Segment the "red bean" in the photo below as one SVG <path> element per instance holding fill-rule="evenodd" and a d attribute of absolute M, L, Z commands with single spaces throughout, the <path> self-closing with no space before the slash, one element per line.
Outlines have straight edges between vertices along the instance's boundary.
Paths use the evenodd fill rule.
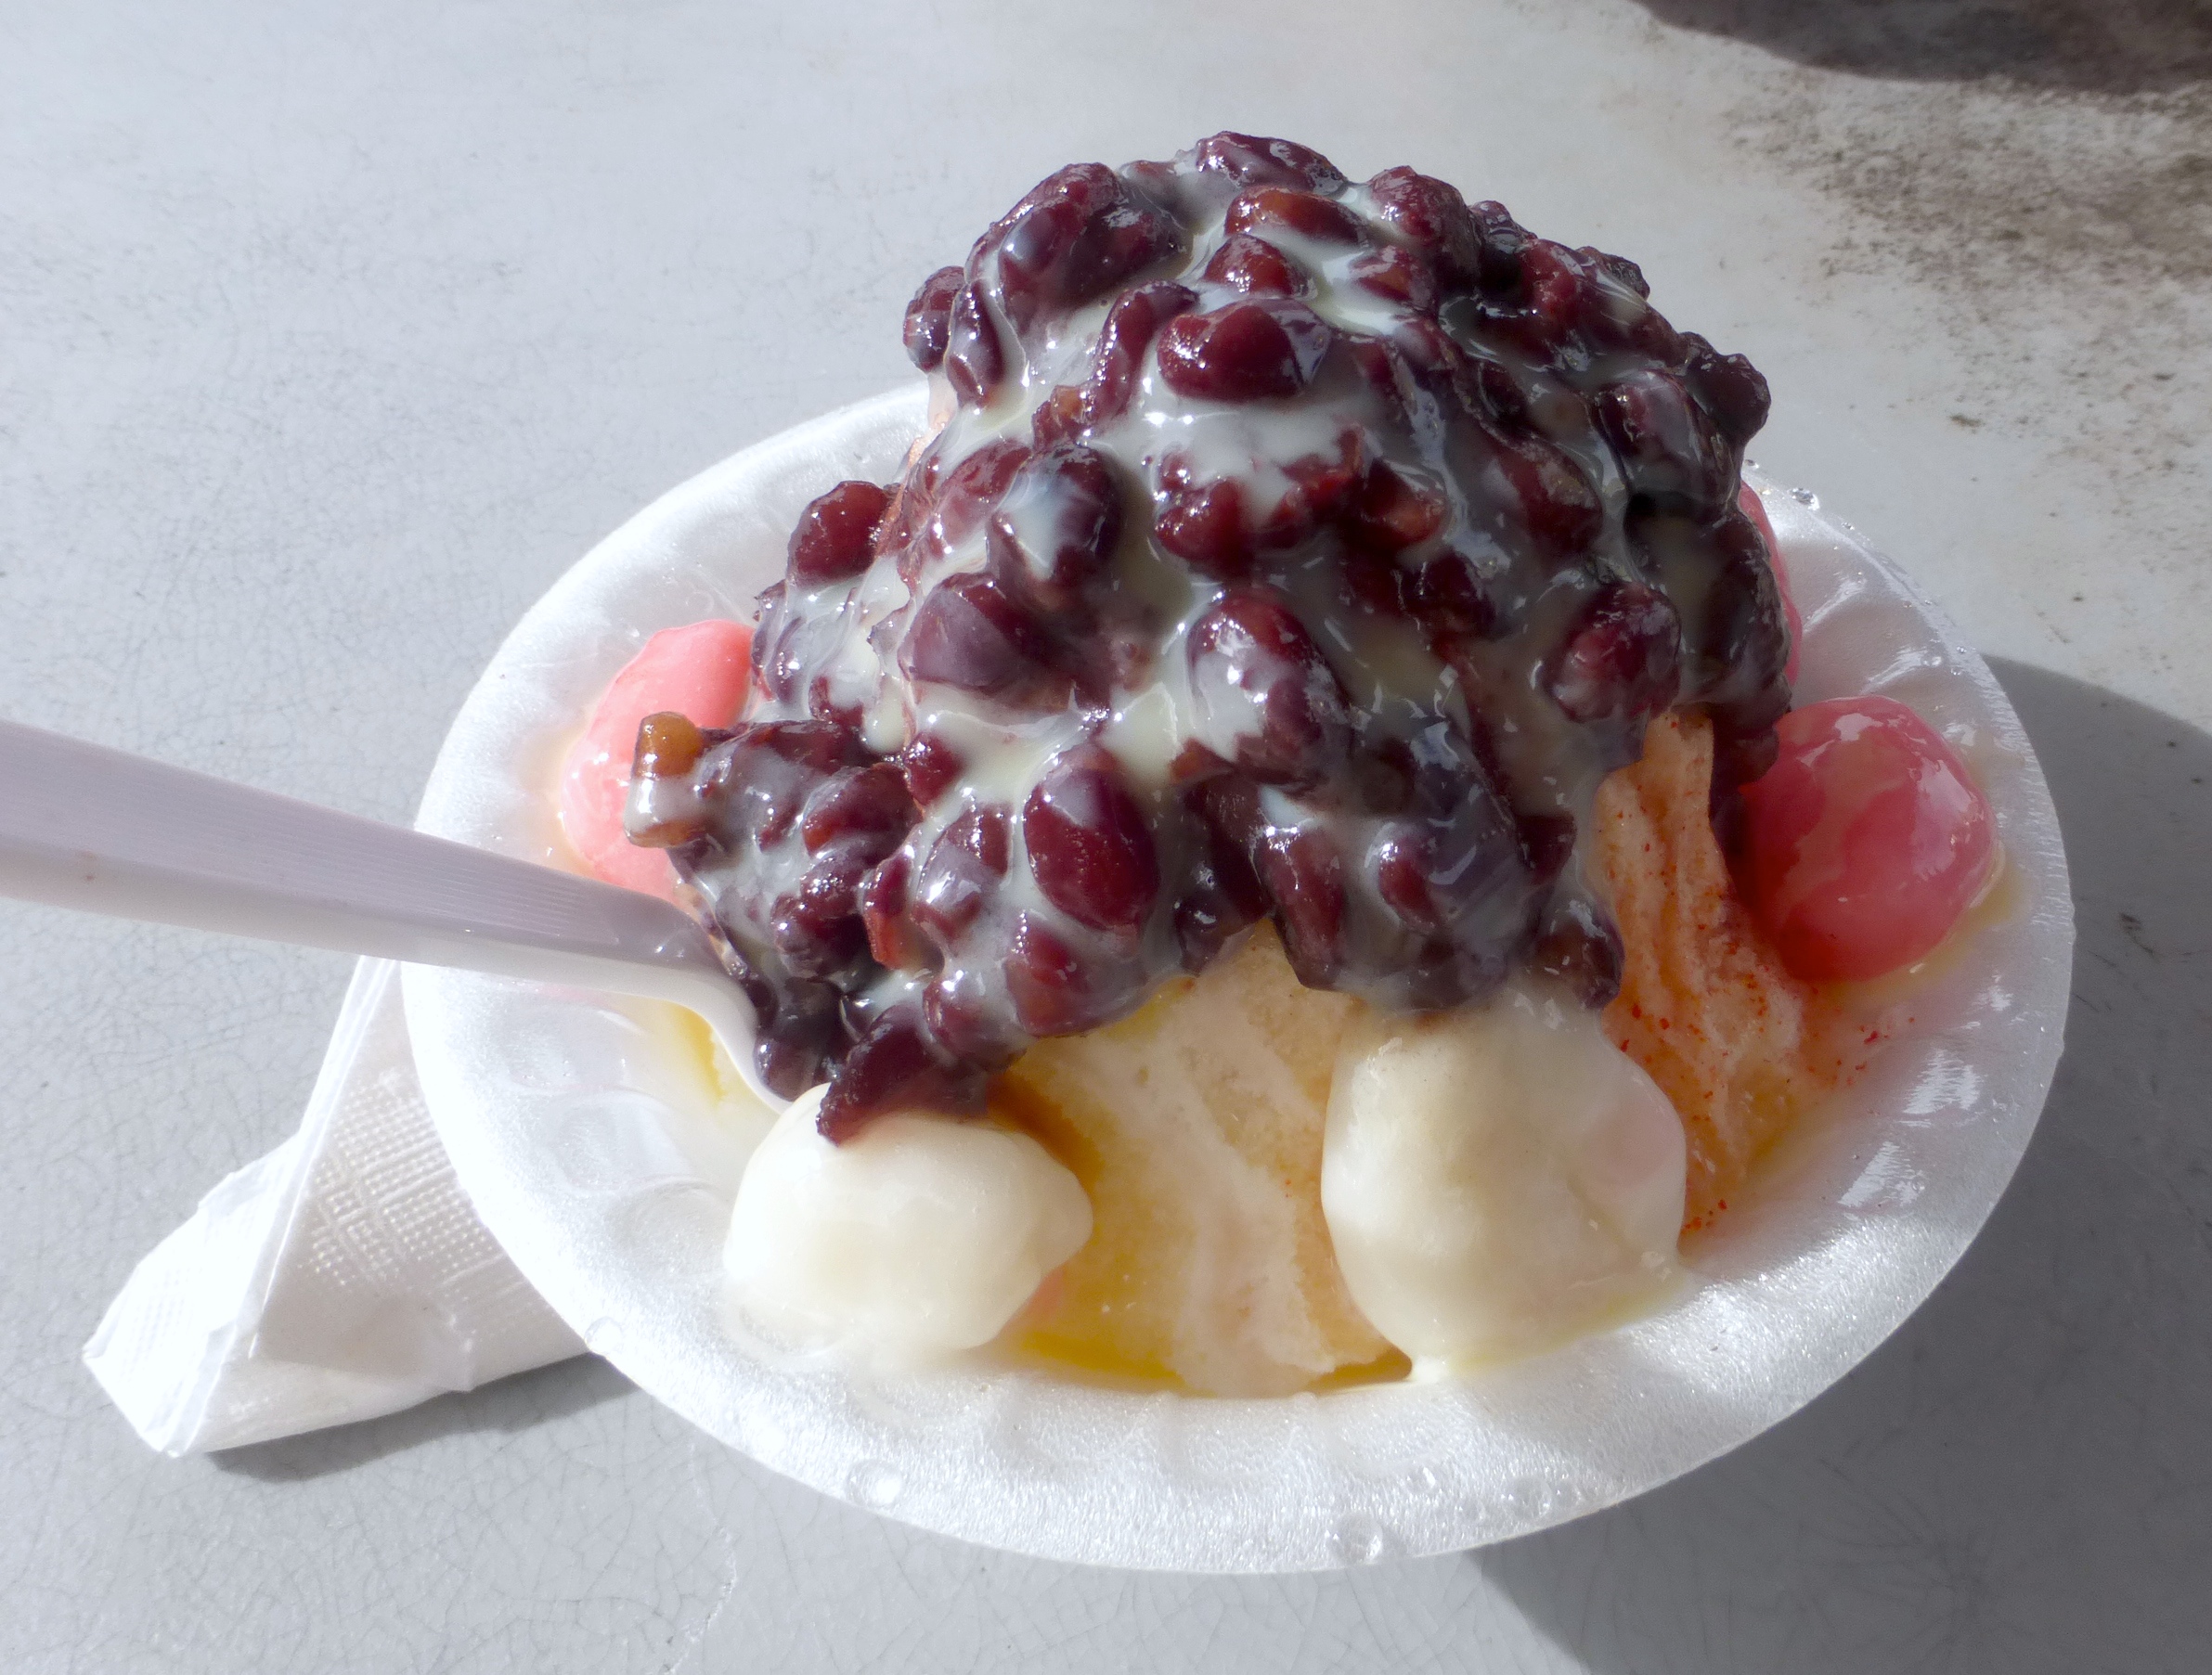
<path fill-rule="evenodd" d="M 818 1116 L 818 1131 L 834 1142 L 842 1142 L 860 1131 L 871 1118 L 895 1112 L 932 1112 L 957 1116 L 980 1114 L 984 1104 L 987 1079 L 979 1070 L 949 1064 L 932 1050 L 918 1006 L 894 1007 L 851 1049 L 831 1080 Z"/>
<path fill-rule="evenodd" d="M 1459 381 L 1467 375 L 1468 353 L 1435 319 L 1416 316 L 1401 320 L 1391 334 L 1390 346 L 1396 352 L 1416 381 L 1423 388 L 1438 394 L 1456 393 Z"/>
<path fill-rule="evenodd" d="M 1426 541 L 1441 530 L 1450 510 L 1440 487 L 1427 481 L 1408 475 L 1379 460 L 1369 468 L 1345 520 L 1346 535 L 1356 543 L 1371 551 L 1391 555 Z"/>
<path fill-rule="evenodd" d="M 1764 426 L 1771 404 L 1767 382 L 1746 357 L 1740 354 L 1721 355 L 1701 335 L 1685 333 L 1683 341 L 1688 350 L 1684 377 L 1702 406 L 1729 443 L 1740 449 Z"/>
<path fill-rule="evenodd" d="M 1261 848 L 1259 873 L 1272 901 L 1288 960 L 1300 982 L 1310 987 L 1335 988 L 1344 973 L 1346 952 L 1344 941 L 1346 903 L 1342 858 L 1333 843 L 1317 825 L 1304 825 L 1271 832 Z"/>
<path fill-rule="evenodd" d="M 788 574 L 799 586 L 813 587 L 848 580 L 867 571 L 873 556 L 873 537 L 889 502 L 889 492 L 875 483 L 847 480 L 808 504 L 788 542 Z"/>
<path fill-rule="evenodd" d="M 946 685 L 1019 706 L 1047 708 L 1064 702 L 1073 683 L 1054 666 L 1054 650 L 1042 625 L 987 576 L 963 573 L 943 582 L 924 599 L 909 625 L 899 653 L 899 666 L 911 680 Z"/>
<path fill-rule="evenodd" d="M 1194 974 L 1210 963 L 1232 939 L 1267 912 L 1268 899 L 1243 845 L 1223 836 L 1216 825 L 1204 818 L 1199 802 L 1186 792 L 1185 806 L 1190 809 L 1198 838 L 1197 856 L 1172 907 L 1172 920 L 1184 970 Z"/>
<path fill-rule="evenodd" d="M 959 267 L 944 267 L 928 276 L 907 306 L 902 334 L 905 349 L 915 366 L 925 373 L 936 370 L 944 359 L 949 339 L 950 313 L 952 300 L 964 279 Z"/>
<path fill-rule="evenodd" d="M 1413 761 L 1412 802 L 1416 806 L 1434 818 L 1445 818 L 1473 798 L 1492 799 L 1493 786 L 1504 780 L 1495 765 L 1495 754 L 1479 731 L 1474 739 L 1468 738 L 1448 720 L 1439 720 L 1422 728 L 1410 743 Z M 1474 717 L 1479 730 L 1482 717 Z"/>
<path fill-rule="evenodd" d="M 1593 598 L 1547 675 L 1547 689 L 1563 712 L 1575 722 L 1628 721 L 1658 714 L 1673 704 L 1681 683 L 1681 625 L 1672 604 L 1663 593 L 1639 583 L 1615 583 Z"/>
<path fill-rule="evenodd" d="M 1537 904 L 1533 892 L 1533 880 L 1517 822 L 1487 783 L 1479 779 L 1469 782 L 1456 805 L 1429 822 L 1426 878 L 1430 897 L 1454 943 L 1466 951 L 1495 958 L 1506 952 L 1519 952 Z"/>
<path fill-rule="evenodd" d="M 1387 247 L 1353 261 L 1349 271 L 1354 282 L 1366 290 L 1423 315 L 1435 309 L 1440 297 L 1435 275 L 1421 257 L 1400 247 Z"/>
<path fill-rule="evenodd" d="M 1595 1011 L 1608 1006 L 1620 991 L 1624 956 L 1618 931 L 1600 908 L 1577 895 L 1555 900 L 1531 956 L 1532 968 L 1564 984 L 1582 1005 Z"/>
<path fill-rule="evenodd" d="M 989 525 L 989 544 L 996 575 L 1008 589 L 1048 611 L 1066 611 L 1073 602 L 1078 589 L 1104 571 L 1119 538 L 1122 512 L 1120 491 L 1106 457 L 1090 448 L 1065 445 L 1033 456 L 1016 474 Z"/>
<path fill-rule="evenodd" d="M 1381 829 L 1369 853 L 1379 896 L 1411 930 L 1433 935 L 1441 934 L 1444 928 L 1429 888 L 1428 876 L 1430 868 L 1429 838 L 1418 822 L 1397 822 Z"/>
<path fill-rule="evenodd" d="M 946 741 L 934 734 L 918 734 L 896 757 L 910 793 L 918 806 L 927 808 L 956 781 L 965 767 L 961 757 Z"/>
<path fill-rule="evenodd" d="M 864 710 L 860 704 L 836 701 L 832 676 L 826 672 L 813 676 L 808 683 L 807 710 L 810 717 L 857 730 L 864 721 Z"/>
<path fill-rule="evenodd" d="M 1185 793 L 1185 805 L 1229 849 L 1247 857 L 1248 865 L 1255 869 L 1267 831 L 1267 821 L 1261 806 L 1259 786 L 1241 774 L 1230 773 L 1205 780 Z"/>
<path fill-rule="evenodd" d="M 619 837 L 640 849 L 671 849 L 696 842 L 713 831 L 715 810 L 710 804 L 684 793 L 688 788 L 679 786 L 675 797 L 664 797 L 655 780 L 687 780 L 718 735 L 705 733 L 679 713 L 665 712 L 646 716 L 640 723 L 630 767 L 630 782 L 640 789 L 620 810 Z"/>
<path fill-rule="evenodd" d="M 1194 157 L 1200 171 L 1218 171 L 1242 186 L 1279 186 L 1331 193 L 1342 190 L 1346 178 L 1320 153 L 1295 142 L 1223 131 L 1198 143 Z"/>
<path fill-rule="evenodd" d="M 1759 535 L 1759 544 L 1774 577 L 1787 627 L 1790 651 L 1783 673 L 1785 680 L 1793 685 L 1797 678 L 1804 638 L 1804 625 L 1801 612 L 1795 603 L 1789 573 L 1771 523 L 1760 496 L 1746 483 L 1740 486 L 1737 505 L 1753 525 Z"/>
<path fill-rule="evenodd" d="M 1191 627 L 1186 644 L 1199 741 L 1259 783 L 1305 788 L 1318 781 L 1342 757 L 1349 739 L 1347 707 L 1341 688 L 1311 634 L 1280 597 L 1257 587 L 1234 588 Z"/>
<path fill-rule="evenodd" d="M 909 914 L 908 891 L 912 861 L 902 850 L 888 857 L 873 869 L 862 881 L 858 894 L 859 908 L 871 954 L 880 965 L 892 970 L 923 968 L 930 959 L 929 946 Z"/>
<path fill-rule="evenodd" d="M 1570 352 L 1596 304 L 1596 286 L 1575 253 L 1549 240 L 1530 238 L 1518 254 L 1518 304 L 1488 316 L 1500 336 L 1534 360 L 1555 359 Z"/>
<path fill-rule="evenodd" d="M 875 532 L 873 542 L 876 557 L 891 556 L 899 561 L 900 574 L 911 579 L 912 568 L 906 560 L 935 511 L 936 479 L 942 457 L 934 447 L 925 451 L 895 492 L 893 498 Z"/>
<path fill-rule="evenodd" d="M 1194 195 L 1189 189 L 1189 177 L 1169 161 L 1139 161 L 1124 165 L 1119 174 L 1132 191 L 1181 221 L 1188 220 L 1200 206 L 1194 201 Z"/>
<path fill-rule="evenodd" d="M 811 721 L 774 721 L 742 724 L 736 730 L 737 738 L 748 747 L 759 749 L 818 775 L 827 775 L 843 767 L 866 766 L 871 758 L 865 745 L 851 729 L 832 724 Z"/>
<path fill-rule="evenodd" d="M 1520 287 L 1522 258 L 1532 238 L 1499 202 L 1485 200 L 1468 207 L 1476 227 L 1479 249 L 1476 280 L 1479 290 L 1486 296 L 1499 299 L 1513 294 Z"/>
<path fill-rule="evenodd" d="M 1003 438 L 985 445 L 955 465 L 937 488 L 928 530 L 931 544 L 939 556 L 953 552 L 983 525 L 1029 457 L 1031 450 L 1016 441 Z"/>
<path fill-rule="evenodd" d="M 1009 320 L 1018 333 L 1027 333 L 1035 322 L 1089 302 L 1182 247 L 1182 230 L 1169 214 L 1132 192 L 1122 178 L 1102 164 L 1080 164 L 1062 169 L 1033 188 L 1005 219 L 997 247 L 1003 300 Z"/>
<path fill-rule="evenodd" d="M 1032 442 L 1041 450 L 1072 442 L 1079 438 L 1089 422 L 1085 387 L 1077 385 L 1060 385 L 1048 392 L 1032 413 Z"/>
<path fill-rule="evenodd" d="M 1640 300 L 1649 298 L 1649 286 L 1639 265 L 1628 258 L 1611 254 L 1585 246 L 1576 252 L 1588 264 L 1599 269 L 1610 278 Z"/>
<path fill-rule="evenodd" d="M 811 720 L 742 724 L 734 729 L 722 755 L 719 779 L 714 787 L 723 809 L 722 825 L 733 834 L 746 836 L 764 847 L 777 843 L 791 831 L 815 785 L 842 767 L 862 766 L 868 758 L 863 745 L 847 728 Z"/>
<path fill-rule="evenodd" d="M 1047 901 L 1078 922 L 1101 931 L 1133 931 L 1145 921 L 1160 890 L 1159 862 L 1149 822 L 1109 754 L 1089 747 L 1059 757 L 1046 769 L 1025 804 L 1021 824 L 1031 870 Z"/>
<path fill-rule="evenodd" d="M 1351 753 L 1351 805 L 1378 816 L 1404 813 L 1412 806 L 1418 766 L 1408 741 L 1372 725 L 1361 731 Z"/>
<path fill-rule="evenodd" d="M 822 1071 L 838 1034 L 834 991 L 819 984 L 788 981 L 783 986 L 776 1010 L 755 1049 L 756 1066 L 764 1083 L 782 1098 L 792 1099 L 821 1079 Z"/>
<path fill-rule="evenodd" d="M 1119 299 L 1109 309 L 1093 353 L 1091 370 L 1081 396 L 1082 423 L 1086 427 L 1109 421 L 1124 413 L 1136 385 L 1145 354 L 1160 329 L 1196 305 L 1197 294 L 1183 285 L 1164 281 L 1138 288 Z"/>
<path fill-rule="evenodd" d="M 1331 329 L 1305 305 L 1291 300 L 1269 298 L 1235 303 L 1209 315 L 1179 316 L 1161 334 L 1158 355 L 1161 377 L 1174 392 L 1191 398 L 1235 403 L 1293 396 L 1311 381 L 1331 340 Z"/>
<path fill-rule="evenodd" d="M 1313 291 L 1313 278 L 1274 245 L 1249 234 L 1238 233 L 1227 238 L 1204 269 L 1204 277 L 1211 281 L 1227 284 L 1249 294 L 1297 297 L 1308 295 Z"/>
<path fill-rule="evenodd" d="M 1242 495 L 1235 482 L 1222 481 L 1193 489 L 1174 490 L 1166 496 L 1155 519 L 1154 537 L 1161 548 L 1183 560 L 1194 570 L 1215 580 L 1235 581 L 1249 573 L 1255 553 L 1254 539 L 1244 524 Z"/>
<path fill-rule="evenodd" d="M 922 1010 L 930 1035 L 942 1050 L 959 1061 L 993 1070 L 1011 1061 L 1017 1050 L 1016 1026 L 983 975 L 970 968 L 951 964 L 931 980 L 923 992 Z"/>
<path fill-rule="evenodd" d="M 818 853 L 834 841 L 863 839 L 867 847 L 881 846 L 870 860 L 880 859 L 920 816 L 900 772 L 889 763 L 878 761 L 864 767 L 842 768 L 809 793 L 799 819 L 802 841 L 809 853 Z"/>
<path fill-rule="evenodd" d="M 1404 167 L 1385 170 L 1367 183 L 1382 218 L 1429 260 L 1438 280 L 1457 290 L 1476 283 L 1481 258 L 1481 237 L 1464 198 L 1454 187 Z"/>
<path fill-rule="evenodd" d="M 1572 816 L 1562 813 L 1523 812 L 1516 820 L 1520 846 L 1533 876 L 1546 884 L 1559 874 L 1571 856 L 1576 840 L 1576 824 Z"/>
<path fill-rule="evenodd" d="M 1423 624 L 1442 634 L 1486 638 L 1497 630 L 1501 613 L 1488 584 L 1472 559 L 1450 548 L 1419 561 L 1412 570 L 1406 593 L 1412 610 Z"/>
<path fill-rule="evenodd" d="M 786 667 L 783 655 L 784 636 L 793 629 L 796 615 L 787 606 L 787 586 L 781 579 L 761 591 L 749 651 L 754 685 L 772 700 L 793 697 L 801 670 L 795 666 Z"/>
<path fill-rule="evenodd" d="M 1285 463 L 1281 468 L 1294 484 L 1285 503 L 1296 502 L 1300 539 L 1319 522 L 1349 513 L 1357 503 L 1369 465 L 1365 439 L 1359 431 L 1348 427 L 1338 434 L 1335 453 L 1306 456 Z"/>
<path fill-rule="evenodd" d="M 785 597 L 784 585 L 779 582 L 763 595 L 764 608 L 754 638 L 752 650 L 757 682 L 770 698 L 786 702 L 798 700 L 808 682 L 808 672 L 821 667 L 838 644 L 843 628 L 836 612 L 808 612 L 797 601 Z"/>
<path fill-rule="evenodd" d="M 1582 557 L 1603 529 L 1604 511 L 1596 489 L 1565 451 L 1538 435 L 1495 437 L 1492 459 L 1507 491 L 1497 501 L 1501 520 L 1492 531 L 1505 543 L 1526 542 L 1538 557 L 1559 563 Z"/>
<path fill-rule="evenodd" d="M 1635 371 L 1597 391 L 1589 399 L 1592 417 L 1614 449 L 1632 492 L 1659 504 L 1679 504 L 1699 516 L 1715 516 L 1734 499 L 1738 487 L 1736 460 L 1722 445 L 1713 420 L 1689 396 L 1681 380 L 1664 371 L 1648 368 Z"/>
<path fill-rule="evenodd" d="M 1367 857 L 1378 895 L 1407 928 L 1428 938 L 1442 938 L 1485 965 L 1502 965 L 1505 955 L 1525 933 L 1533 881 L 1514 818 L 1478 774 L 1460 780 L 1460 793 L 1447 804 L 1430 799 L 1430 818 L 1391 820 L 1379 828 Z"/>
<path fill-rule="evenodd" d="M 1470 392 L 1474 399 L 1468 405 L 1493 419 L 1508 432 L 1527 430 L 1532 422 L 1527 393 L 1507 369 L 1497 362 L 1476 358 L 1468 363 Z"/>
<path fill-rule="evenodd" d="M 1318 242 L 1355 245 L 1363 241 L 1364 230 L 1360 219 L 1342 205 L 1314 193 L 1276 186 L 1262 186 L 1248 189 L 1232 201 L 1226 213 L 1225 230 L 1232 235 L 1249 233 L 1278 225 Z"/>
<path fill-rule="evenodd" d="M 958 292 L 950 307 L 947 346 L 943 358 L 944 371 L 961 406 L 978 407 L 988 405 L 1004 375 L 1004 354 L 981 286 L 971 282 Z"/>
<path fill-rule="evenodd" d="M 1018 914 L 1003 973 L 1016 1021 L 1030 1036 L 1046 1037 L 1079 1033 L 1097 1021 L 1100 1010 L 1093 995 L 1088 968 L 1066 941 L 1033 914 Z"/>
<path fill-rule="evenodd" d="M 1733 509 L 1715 525 L 1697 530 L 1692 549 L 1703 573 L 1703 588 L 1684 623 L 1685 695 L 1723 708 L 1742 708 L 1738 723 L 1746 728 L 1771 722 L 1787 707 L 1790 631 L 1779 586 L 1756 525 L 1739 509 Z"/>
<path fill-rule="evenodd" d="M 1008 815 L 1002 806 L 969 809 L 938 834 L 917 878 L 911 911 L 917 921 L 948 950 L 956 946 L 996 895 L 1008 866 Z"/>
<path fill-rule="evenodd" d="M 821 857 L 807 874 L 799 890 L 777 902 L 771 921 L 774 945 L 788 970 L 801 978 L 833 982 L 850 972 L 867 953 L 867 934 L 859 915 L 859 888 L 868 863 L 841 850 Z"/>

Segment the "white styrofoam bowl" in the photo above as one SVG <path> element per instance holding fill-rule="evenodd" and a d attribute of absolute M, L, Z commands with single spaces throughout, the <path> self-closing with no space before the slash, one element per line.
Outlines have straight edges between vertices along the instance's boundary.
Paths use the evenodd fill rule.
<path fill-rule="evenodd" d="M 2009 702 L 1982 661 L 1915 587 L 1806 495 L 1761 483 L 1808 626 L 1800 695 L 1887 691 L 1960 741 L 1995 806 L 2016 907 L 1914 997 L 1914 1024 L 1763 1185 L 1690 1251 L 1690 1282 L 1661 1313 L 1479 1377 L 1245 1401 L 1104 1389 L 1028 1370 L 985 1365 L 896 1377 L 778 1357 L 725 1319 L 718 1254 L 744 1153 L 682 1089 L 626 1004 L 588 994 L 426 967 L 406 973 L 407 1019 L 429 1105 L 464 1188 L 521 1270 L 589 1345 L 653 1394 L 727 1444 L 811 1487 L 929 1529 L 1032 1555 L 1124 1566 L 1209 1572 L 1300 1571 L 1468 1548 L 1538 1529 L 1641 1493 L 1746 1440 L 1800 1408 L 1867 1355 L 1926 1297 L 1986 1221 L 2027 1143 L 2060 1055 L 2073 931 L 2065 863 L 2046 783 Z M 438 759 L 418 822 L 424 831 L 540 860 L 557 848 L 550 790 L 560 754 L 606 682 L 653 629 L 717 613 L 749 618 L 753 595 L 781 572 L 787 533 L 802 505 L 837 478 L 893 479 L 925 416 L 920 385 L 829 415 L 733 457 L 649 506 L 581 560 L 524 615 L 462 707 Z"/>

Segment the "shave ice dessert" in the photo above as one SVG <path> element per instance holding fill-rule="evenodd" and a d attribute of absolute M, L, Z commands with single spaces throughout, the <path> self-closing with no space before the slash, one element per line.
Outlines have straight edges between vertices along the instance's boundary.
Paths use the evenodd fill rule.
<path fill-rule="evenodd" d="M 1740 474 L 1769 395 L 1754 367 L 1662 318 L 1634 263 L 1534 237 L 1503 210 L 1404 167 L 1356 184 L 1302 145 L 1222 133 L 1169 162 L 1069 166 L 1043 181 L 913 296 L 903 341 L 933 389 L 931 421 L 899 482 L 822 483 L 753 624 L 705 622 L 655 635 L 605 696 L 563 772 L 563 824 L 595 872 L 689 906 L 712 926 L 758 1019 L 756 1077 L 789 1104 L 746 1166 L 725 1253 L 733 1296 L 774 1334 L 899 1359 L 983 1349 L 1207 1394 L 1261 1396 L 1519 1356 L 1649 1306 L 1780 1134 L 1855 1074 L 1873 1046 L 1849 987 L 1923 961 L 1987 889 L 1999 863 L 1989 808 L 1950 744 L 1902 703 L 1867 696 L 1792 707 L 1797 625 L 1765 511 Z"/>

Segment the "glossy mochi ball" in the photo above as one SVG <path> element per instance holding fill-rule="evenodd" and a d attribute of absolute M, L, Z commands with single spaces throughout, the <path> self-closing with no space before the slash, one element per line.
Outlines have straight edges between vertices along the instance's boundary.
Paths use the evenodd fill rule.
<path fill-rule="evenodd" d="M 1951 746 L 1912 710 L 1889 697 L 1861 696 L 1811 704 L 1783 716 L 1778 727 L 1779 757 L 1764 776 L 1745 788 L 1743 883 L 1751 907 L 1792 973 L 1808 981 L 1871 980 L 1926 957 L 1946 938 L 1987 883 L 1997 857 L 1996 824 L 1988 804 Z"/>

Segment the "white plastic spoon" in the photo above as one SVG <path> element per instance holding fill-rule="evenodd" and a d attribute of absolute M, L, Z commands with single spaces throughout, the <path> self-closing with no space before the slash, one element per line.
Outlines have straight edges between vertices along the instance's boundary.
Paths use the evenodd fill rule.
<path fill-rule="evenodd" d="M 0 720 L 0 894 L 101 914 L 663 999 L 692 1009 L 708 1024 L 756 1090 L 779 1110 L 784 1102 L 758 1086 L 753 1057 L 755 1013 L 704 929 L 682 910 L 653 896 Z"/>

